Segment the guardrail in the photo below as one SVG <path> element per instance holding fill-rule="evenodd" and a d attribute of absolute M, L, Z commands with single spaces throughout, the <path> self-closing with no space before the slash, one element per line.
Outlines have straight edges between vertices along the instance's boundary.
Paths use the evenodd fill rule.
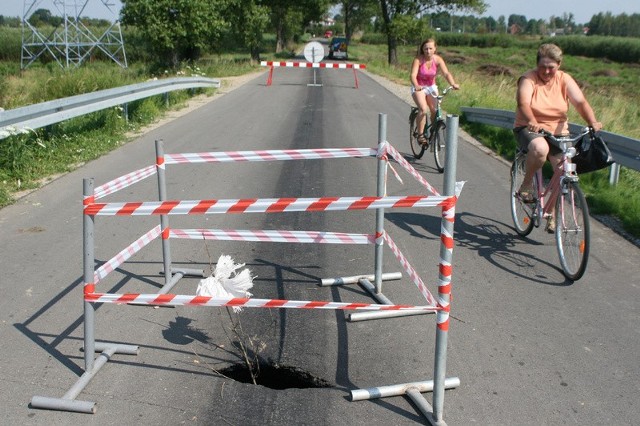
<path fill-rule="evenodd" d="M 0 112 L 0 140 L 24 128 L 35 129 L 57 123 L 93 112 L 160 94 L 172 91 L 206 87 L 220 88 L 220 80 L 201 77 L 178 77 L 174 78 L 156 80 L 89 93 L 41 103 Z M 10 132 L 5 129 L 12 126 L 14 131 Z"/>
<path fill-rule="evenodd" d="M 640 140 L 634 139 L 613 133 L 601 131 L 601 135 L 606 142 L 617 164 L 618 165 L 628 167 L 635 170 L 640 171 Z M 513 111 L 493 109 L 462 107 L 461 109 L 468 121 L 481 123 L 504 128 L 512 129 L 515 119 L 515 114 Z M 569 123 L 570 131 L 574 132 L 578 132 L 584 125 Z M 612 167 L 612 174 L 617 172 L 617 167 L 615 163 Z"/>

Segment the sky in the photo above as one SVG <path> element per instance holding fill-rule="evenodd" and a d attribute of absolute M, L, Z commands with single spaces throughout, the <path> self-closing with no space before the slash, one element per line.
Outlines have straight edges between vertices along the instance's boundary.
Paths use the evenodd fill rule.
<path fill-rule="evenodd" d="M 483 0 L 490 6 L 483 16 L 492 16 L 496 18 L 502 15 L 506 18 L 512 14 L 523 15 L 528 19 L 543 19 L 547 20 L 552 16 L 561 16 L 565 13 L 573 13 L 575 23 L 587 23 L 593 15 L 603 12 L 611 12 L 613 15 L 640 13 L 640 0 L 613 0 L 609 1 L 595 0 Z M 114 15 L 104 5 L 102 0 L 75 0 L 79 4 L 86 2 L 87 6 L 82 16 L 112 19 Z M 0 0 L 0 15 L 9 16 L 22 16 L 25 0 Z M 34 9 L 45 8 L 50 10 L 55 15 L 61 15 L 53 5 L 53 0 L 39 0 Z M 103 0 L 108 4 L 113 4 L 115 10 L 119 10 L 122 3 L 118 0 Z M 70 5 L 74 0 L 66 0 Z"/>
<path fill-rule="evenodd" d="M 605 13 L 610 11 L 614 16 L 624 13 L 631 14 L 636 13 L 640 13 L 640 0 L 613 0 L 609 1 L 593 0 L 484 0 L 489 6 L 484 16 L 492 16 L 496 18 L 503 14 L 508 20 L 508 16 L 512 14 L 523 15 L 528 19 L 542 19 L 547 20 L 552 16 L 563 16 L 564 13 L 573 13 L 575 23 L 586 23 L 590 21 L 592 16 L 601 12 Z"/>

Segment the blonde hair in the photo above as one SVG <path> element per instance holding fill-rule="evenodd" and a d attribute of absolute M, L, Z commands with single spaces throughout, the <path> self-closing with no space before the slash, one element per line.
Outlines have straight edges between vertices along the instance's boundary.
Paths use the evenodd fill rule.
<path fill-rule="evenodd" d="M 434 43 L 434 47 L 437 47 L 437 44 L 435 39 L 433 38 L 429 38 L 425 40 L 420 43 L 417 53 L 417 56 L 419 56 L 422 54 L 424 45 L 431 42 L 432 43 Z"/>
<path fill-rule="evenodd" d="M 539 63 L 540 59 L 545 58 L 551 59 L 559 64 L 562 62 L 563 57 L 563 53 L 560 47 L 554 44 L 550 43 L 546 43 L 541 45 L 538 50 L 536 60 L 536 64 Z"/>

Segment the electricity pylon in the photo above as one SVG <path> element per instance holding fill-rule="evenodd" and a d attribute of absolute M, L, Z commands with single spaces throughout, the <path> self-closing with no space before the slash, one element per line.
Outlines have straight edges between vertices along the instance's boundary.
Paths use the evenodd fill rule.
<path fill-rule="evenodd" d="M 77 67 L 92 56 L 100 52 L 126 69 L 127 64 L 121 28 L 115 5 L 111 0 L 98 0 L 113 16 L 107 29 L 100 34 L 95 34 L 83 24 L 81 16 L 90 0 L 24 0 L 24 11 L 22 21 L 22 43 L 21 68 L 25 69 L 36 60 L 41 57 L 49 56 L 64 68 Z M 43 7 L 42 2 L 52 4 L 63 18 L 62 22 L 47 34 L 43 34 L 40 30 L 29 23 L 28 18 L 38 9 Z"/>

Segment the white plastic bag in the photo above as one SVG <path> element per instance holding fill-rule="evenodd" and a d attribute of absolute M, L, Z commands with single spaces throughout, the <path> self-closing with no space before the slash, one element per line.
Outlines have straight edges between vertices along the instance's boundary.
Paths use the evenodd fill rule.
<path fill-rule="evenodd" d="M 212 275 L 204 279 L 200 280 L 196 291 L 196 295 L 218 298 L 225 298 L 229 297 L 240 298 L 248 298 L 253 295 L 248 291 L 253 285 L 253 277 L 248 269 L 244 269 L 238 273 L 235 272 L 246 264 L 236 264 L 230 256 L 225 255 L 221 255 L 217 263 L 214 271 Z M 235 313 L 241 311 L 241 307 L 233 307 Z"/>

